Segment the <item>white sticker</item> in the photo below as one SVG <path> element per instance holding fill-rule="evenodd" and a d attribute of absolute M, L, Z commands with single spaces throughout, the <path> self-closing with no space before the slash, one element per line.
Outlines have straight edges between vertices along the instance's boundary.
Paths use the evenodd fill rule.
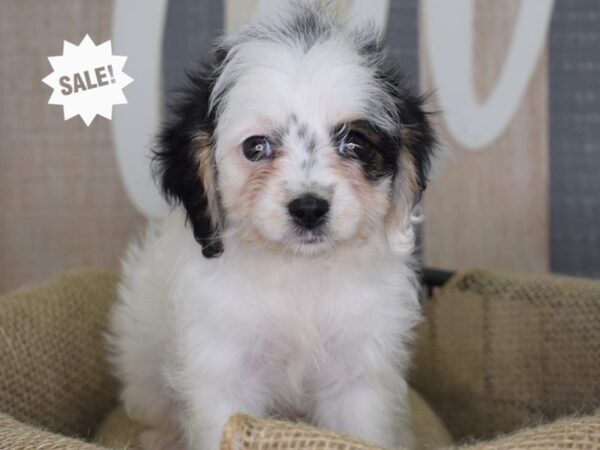
<path fill-rule="evenodd" d="M 65 121 L 79 114 L 88 127 L 96 116 L 100 115 L 108 119 L 112 118 L 112 105 L 124 104 L 128 103 L 122 89 L 134 80 L 122 71 L 128 57 L 113 55 L 110 40 L 97 46 L 87 34 L 78 46 L 64 40 L 63 55 L 50 57 L 48 59 L 54 71 L 41 81 L 53 88 L 53 92 L 48 102 L 50 104 L 63 106 Z"/>

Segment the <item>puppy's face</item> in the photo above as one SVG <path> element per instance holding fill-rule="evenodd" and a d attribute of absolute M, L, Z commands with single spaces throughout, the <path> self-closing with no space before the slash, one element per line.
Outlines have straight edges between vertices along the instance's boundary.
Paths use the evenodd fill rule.
<path fill-rule="evenodd" d="M 227 221 L 241 230 L 242 240 L 275 242 L 296 251 L 313 253 L 346 241 L 363 240 L 382 224 L 391 204 L 391 186 L 397 167 L 398 148 L 372 114 L 382 106 L 373 104 L 372 92 L 375 88 L 373 70 L 365 66 L 354 48 L 346 43 L 326 41 L 315 45 L 305 52 L 274 42 L 253 42 L 242 45 L 237 54 L 226 65 L 221 76 L 224 81 L 235 71 L 241 73 L 224 93 L 216 131 L 216 163 L 219 190 Z"/>
<path fill-rule="evenodd" d="M 168 194 L 183 202 L 206 256 L 215 256 L 223 250 L 219 232 L 231 232 L 242 242 L 278 245 L 295 252 L 314 254 L 343 245 L 360 245 L 374 233 L 383 233 L 393 240 L 392 236 L 408 232 L 410 212 L 424 187 L 433 138 L 419 99 L 406 92 L 396 71 L 388 67 L 385 55 L 374 33 L 367 30 L 349 30 L 330 22 L 325 11 L 302 9 L 275 27 L 252 27 L 223 43 L 210 73 L 194 80 L 195 86 L 179 111 L 180 119 L 162 134 L 163 147 L 158 156 L 163 172 L 163 186 Z M 177 164 L 188 164 L 194 168 L 190 171 Z M 208 104 L 204 111 L 197 104 Z"/>

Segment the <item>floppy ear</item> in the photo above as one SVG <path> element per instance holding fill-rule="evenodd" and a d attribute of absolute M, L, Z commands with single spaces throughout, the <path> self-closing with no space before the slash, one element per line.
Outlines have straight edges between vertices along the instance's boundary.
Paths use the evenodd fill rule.
<path fill-rule="evenodd" d="M 386 233 L 390 247 L 395 251 L 402 252 L 409 251 L 412 247 L 414 233 L 412 225 L 415 207 L 419 205 L 424 191 L 427 185 L 431 162 L 436 146 L 436 139 L 428 117 L 428 113 L 423 110 L 424 98 L 402 93 L 398 98 L 396 103 L 400 122 L 398 145 L 398 167 L 393 186 L 393 205 L 386 219 Z"/>
<path fill-rule="evenodd" d="M 203 255 L 208 258 L 220 256 L 224 249 L 220 236 L 223 220 L 217 187 L 217 170 L 215 162 L 213 140 L 216 118 L 210 106 L 211 91 L 220 70 L 220 66 L 226 55 L 225 51 L 218 49 L 211 55 L 211 60 L 199 73 L 188 73 L 189 85 L 181 91 L 179 96 L 172 108 L 174 119 L 164 126 L 158 137 L 158 147 L 154 152 L 153 169 L 165 196 L 171 205 L 182 204 L 185 210 L 196 240 L 202 247 Z"/>

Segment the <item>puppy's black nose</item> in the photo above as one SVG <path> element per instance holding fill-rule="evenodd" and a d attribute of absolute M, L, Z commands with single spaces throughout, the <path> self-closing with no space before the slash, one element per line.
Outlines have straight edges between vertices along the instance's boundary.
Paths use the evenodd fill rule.
<path fill-rule="evenodd" d="M 288 208 L 290 214 L 298 225 L 307 229 L 312 229 L 324 222 L 326 215 L 329 210 L 329 203 L 324 199 L 308 194 L 295 199 L 289 203 Z"/>

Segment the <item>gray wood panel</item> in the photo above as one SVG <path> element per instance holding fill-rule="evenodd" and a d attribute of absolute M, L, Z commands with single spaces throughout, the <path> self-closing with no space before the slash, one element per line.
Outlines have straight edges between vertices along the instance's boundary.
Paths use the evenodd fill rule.
<path fill-rule="evenodd" d="M 551 232 L 551 270 L 556 272 L 600 278 L 600 3 L 596 0 L 558 0 L 555 4 L 550 34 L 550 122 Z"/>
<path fill-rule="evenodd" d="M 385 38 L 389 46 L 391 55 L 400 61 L 408 81 L 412 87 L 417 88 L 419 84 L 419 0 L 391 0 L 387 27 Z"/>
<path fill-rule="evenodd" d="M 163 45 L 163 87 L 166 99 L 165 106 L 169 104 L 177 89 L 182 87 L 186 81 L 185 69 L 197 67 L 202 62 L 215 38 L 223 32 L 224 26 L 224 7 L 223 0 L 172 0 L 168 2 Z M 168 118 L 168 108 L 166 112 Z"/>

